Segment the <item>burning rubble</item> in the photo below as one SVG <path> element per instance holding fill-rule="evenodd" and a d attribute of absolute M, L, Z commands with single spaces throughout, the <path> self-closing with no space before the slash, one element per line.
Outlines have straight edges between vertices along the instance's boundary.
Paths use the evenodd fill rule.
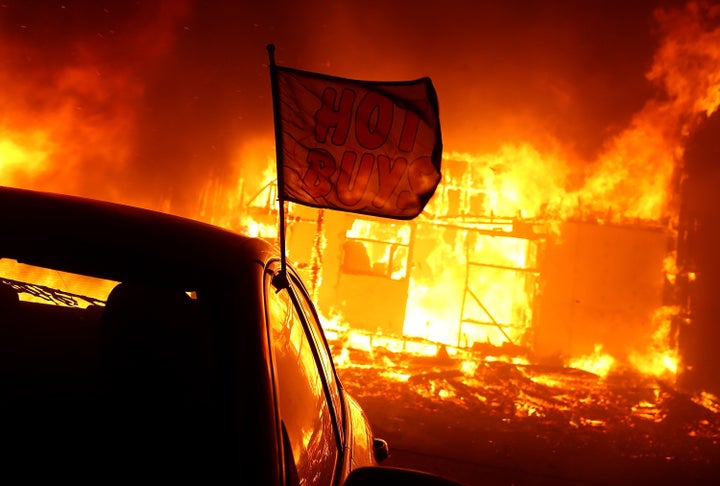
<path fill-rule="evenodd" d="M 419 422 L 439 413 L 452 418 L 446 428 L 435 432 L 446 437 L 476 437 L 476 447 L 490 447 L 481 459 L 492 463 L 508 444 L 530 440 L 541 450 L 569 457 L 584 450 L 602 445 L 604 460 L 623 458 L 631 468 L 644 463 L 677 464 L 691 474 L 705 474 L 718 466 L 720 443 L 720 401 L 711 394 L 689 394 L 679 391 L 673 382 L 628 368 L 617 367 L 610 356 L 590 357 L 585 362 L 578 360 L 577 367 L 558 364 L 539 364 L 526 357 L 523 349 L 448 349 L 434 345 L 435 354 L 427 354 L 430 343 L 411 343 L 383 346 L 388 341 L 380 339 L 382 343 L 367 349 L 344 341 L 340 352 L 340 374 L 349 390 L 358 397 L 371 418 L 382 424 L 389 424 L 387 419 L 379 419 L 389 410 L 394 410 L 393 421 L 379 432 L 391 437 L 402 436 L 401 431 L 425 427 Z M 527 468 L 540 467 L 521 453 L 513 457 L 515 466 Z M 581 478 L 586 474 L 566 470 L 565 474 Z M 591 360 L 596 372 L 583 370 Z M 398 447 L 410 447 L 401 441 Z"/>

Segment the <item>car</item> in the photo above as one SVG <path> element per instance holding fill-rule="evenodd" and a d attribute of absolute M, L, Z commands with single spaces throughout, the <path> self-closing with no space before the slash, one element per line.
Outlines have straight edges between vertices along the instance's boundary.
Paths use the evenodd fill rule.
<path fill-rule="evenodd" d="M 280 250 L 271 242 L 175 215 L 100 200 L 20 188 L 0 187 L 0 402 L 3 473 L 18 472 L 28 481 L 34 478 L 86 480 L 101 484 L 123 480 L 138 483 L 195 479 L 203 484 L 228 483 L 271 485 L 457 484 L 425 472 L 382 466 L 389 453 L 387 442 L 375 436 L 361 405 L 343 387 L 313 302 L 298 272 L 281 258 Z"/>

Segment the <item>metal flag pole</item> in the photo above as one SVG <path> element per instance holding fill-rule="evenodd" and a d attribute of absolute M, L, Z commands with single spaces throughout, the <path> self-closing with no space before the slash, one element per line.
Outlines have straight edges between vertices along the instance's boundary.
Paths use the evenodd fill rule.
<path fill-rule="evenodd" d="M 269 56 L 269 63 L 272 95 L 276 157 L 277 188 L 279 209 L 279 241 L 281 260 L 281 270 L 274 280 L 276 288 L 286 288 L 288 285 L 285 250 L 285 211 L 283 171 L 281 162 L 283 150 L 282 145 L 282 136 L 280 106 L 275 58 L 275 48 L 274 44 L 268 44 L 267 49 Z"/>

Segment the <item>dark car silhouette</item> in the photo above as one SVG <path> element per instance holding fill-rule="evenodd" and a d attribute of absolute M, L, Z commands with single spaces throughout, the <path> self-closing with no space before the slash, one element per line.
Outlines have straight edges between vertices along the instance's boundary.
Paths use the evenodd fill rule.
<path fill-rule="evenodd" d="M 316 310 L 299 275 L 289 264 L 283 273 L 279 251 L 270 243 L 199 222 L 145 209 L 56 194 L 0 186 L 0 408 L 3 475 L 21 474 L 26 483 L 36 478 L 88 480 L 99 485 L 121 480 L 136 483 L 194 480 L 203 484 L 225 483 L 275 485 L 452 484 L 429 474 L 378 466 L 388 453 L 386 442 L 374 437 L 365 414 L 340 383 Z"/>

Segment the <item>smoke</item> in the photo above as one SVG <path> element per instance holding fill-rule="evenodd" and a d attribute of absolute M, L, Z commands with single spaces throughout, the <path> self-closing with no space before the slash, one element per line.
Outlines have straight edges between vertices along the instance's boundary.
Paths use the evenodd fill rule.
<path fill-rule="evenodd" d="M 146 175 L 156 169 L 155 161 L 148 159 L 139 136 L 145 129 L 143 121 L 147 116 L 148 91 L 157 76 L 157 69 L 176 47 L 179 21 L 190 12 L 186 2 L 158 2 L 147 4 L 123 2 L 5 2 L 0 8 L 0 69 L 2 116 L 0 120 L 0 139 L 15 150 L 2 152 L 2 183 L 43 189 L 130 200 L 141 195 L 143 190 L 130 190 L 135 187 L 143 187 Z"/>
<path fill-rule="evenodd" d="M 164 208 L 181 213 L 194 213 L 210 180 L 221 187 L 235 187 L 239 178 L 258 178 L 268 160 L 244 157 L 264 142 L 272 156 L 272 110 L 266 44 L 276 43 L 278 64 L 359 79 L 394 80 L 431 76 L 438 91 L 445 148 L 452 151 L 482 153 L 516 141 L 530 142 L 540 149 L 560 143 L 580 161 L 593 160 L 607 139 L 619 133 L 659 88 L 646 77 L 658 45 L 654 13 L 681 4 L 661 1 L 489 1 L 457 0 L 446 2 L 399 0 L 388 2 L 377 0 L 332 2 L 279 0 L 263 2 L 164 0 L 142 2 L 69 0 L 32 2 L 6 1 L 0 8 L 0 107 L 0 139 L 25 155 L 0 159 L 0 183 L 72 192 Z"/>

